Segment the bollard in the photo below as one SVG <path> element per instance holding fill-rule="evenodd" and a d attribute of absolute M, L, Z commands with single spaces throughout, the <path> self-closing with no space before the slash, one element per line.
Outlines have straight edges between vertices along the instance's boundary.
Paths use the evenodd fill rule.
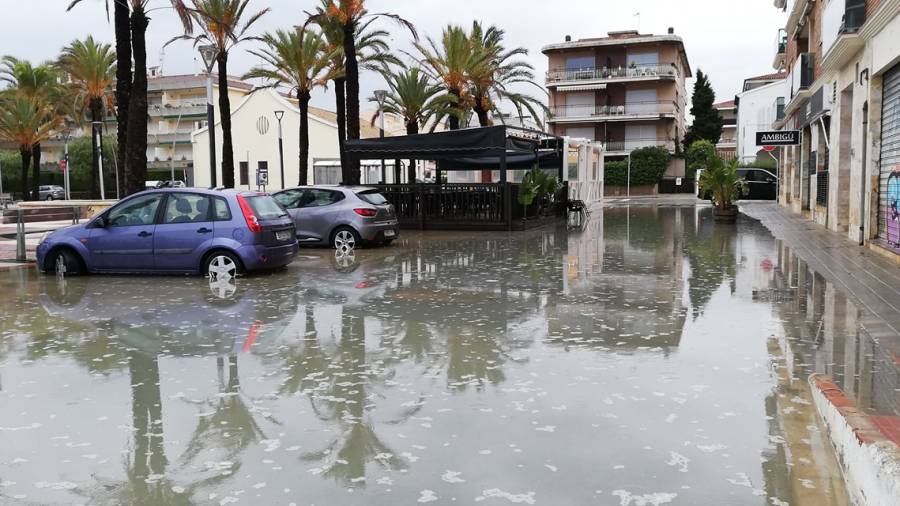
<path fill-rule="evenodd" d="M 17 210 L 17 233 L 16 238 L 17 242 L 16 253 L 16 262 L 26 262 L 25 237 L 25 228 L 23 212 L 21 208 Z"/>

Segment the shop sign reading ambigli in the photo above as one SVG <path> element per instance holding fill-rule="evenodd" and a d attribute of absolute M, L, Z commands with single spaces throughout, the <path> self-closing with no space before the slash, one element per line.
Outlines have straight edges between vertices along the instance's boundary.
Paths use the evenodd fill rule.
<path fill-rule="evenodd" d="M 784 131 L 760 131 L 756 132 L 756 146 L 774 146 L 797 145 L 800 143 L 800 130 L 786 130 Z"/>

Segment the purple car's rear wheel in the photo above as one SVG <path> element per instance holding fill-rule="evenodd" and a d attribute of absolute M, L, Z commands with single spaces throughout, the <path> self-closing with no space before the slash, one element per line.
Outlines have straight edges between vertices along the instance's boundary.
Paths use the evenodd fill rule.
<path fill-rule="evenodd" d="M 215 251 L 207 256 L 204 263 L 204 273 L 208 275 L 212 281 L 224 281 L 234 278 L 240 271 L 240 262 L 234 254 L 226 251 Z"/>

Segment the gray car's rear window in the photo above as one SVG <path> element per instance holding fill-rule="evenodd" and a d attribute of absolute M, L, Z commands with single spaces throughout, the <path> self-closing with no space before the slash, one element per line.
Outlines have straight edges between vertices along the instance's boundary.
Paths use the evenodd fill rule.
<path fill-rule="evenodd" d="M 244 197 L 259 219 L 272 219 L 287 216 L 286 212 L 284 210 L 271 196 L 265 195 L 261 195 L 255 196 Z"/>
<path fill-rule="evenodd" d="M 357 193 L 357 195 L 363 200 L 373 205 L 382 205 L 388 203 L 387 199 L 376 190 L 368 190 Z"/>

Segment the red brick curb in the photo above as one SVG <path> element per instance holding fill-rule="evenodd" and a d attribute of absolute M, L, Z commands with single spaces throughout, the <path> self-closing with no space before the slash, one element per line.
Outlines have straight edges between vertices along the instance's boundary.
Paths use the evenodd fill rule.
<path fill-rule="evenodd" d="M 857 408 L 855 404 L 830 377 L 819 374 L 811 374 L 809 380 L 815 405 L 840 462 L 848 491 L 856 505 L 900 506 L 900 429 L 900 417 L 872 416 Z"/>

